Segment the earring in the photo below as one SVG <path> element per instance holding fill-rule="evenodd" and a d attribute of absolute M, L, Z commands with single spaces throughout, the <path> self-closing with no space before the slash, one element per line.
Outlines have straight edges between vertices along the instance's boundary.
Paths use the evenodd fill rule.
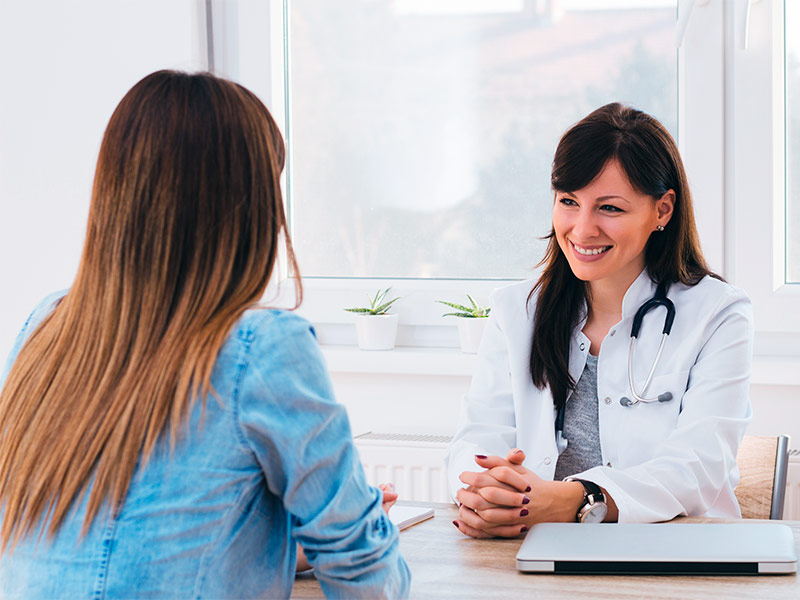
<path fill-rule="evenodd" d="M 663 232 L 665 228 L 661 225 L 657 225 L 657 228 L 656 228 L 658 232 Z"/>

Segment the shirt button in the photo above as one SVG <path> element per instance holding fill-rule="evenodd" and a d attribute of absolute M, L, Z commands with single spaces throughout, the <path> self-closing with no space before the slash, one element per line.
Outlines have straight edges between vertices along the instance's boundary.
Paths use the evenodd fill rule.
<path fill-rule="evenodd" d="M 582 352 L 585 348 L 585 344 L 583 343 L 581 343 L 579 347 Z"/>
<path fill-rule="evenodd" d="M 544 461 L 543 461 L 545 465 L 547 465 L 551 464 L 551 458 L 549 457 L 545 457 Z"/>
<path fill-rule="evenodd" d="M 605 399 L 604 397 L 604 403 L 607 405 L 611 404 L 611 399 L 610 397 L 606 397 Z"/>

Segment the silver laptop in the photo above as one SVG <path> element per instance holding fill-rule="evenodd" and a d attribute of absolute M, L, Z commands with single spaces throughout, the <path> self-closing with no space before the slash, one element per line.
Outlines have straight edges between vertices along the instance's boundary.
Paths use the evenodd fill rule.
<path fill-rule="evenodd" d="M 529 531 L 516 556 L 517 569 L 525 572 L 579 574 L 686 574 L 710 575 L 795 573 L 798 567 L 792 530 L 788 526 L 775 523 L 742 523 L 714 523 L 610 524 L 544 523 L 534 525 Z"/>

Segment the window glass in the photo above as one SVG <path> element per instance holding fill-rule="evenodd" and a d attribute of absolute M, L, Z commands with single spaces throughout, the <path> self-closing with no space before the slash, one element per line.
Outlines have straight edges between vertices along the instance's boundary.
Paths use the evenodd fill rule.
<path fill-rule="evenodd" d="M 787 241 L 787 283 L 800 283 L 800 76 L 800 2 L 789 1 L 785 2 L 786 77 L 786 139 L 787 203 L 786 207 Z"/>
<path fill-rule="evenodd" d="M 552 206 L 549 173 L 555 147 L 564 129 L 593 109 L 612 101 L 621 101 L 653 114 L 677 135 L 677 53 L 674 42 L 677 1 L 433 0 L 292 0 L 288 12 L 290 177 L 288 183 L 291 224 L 302 276 L 418 278 L 524 278 L 542 257 Z"/>

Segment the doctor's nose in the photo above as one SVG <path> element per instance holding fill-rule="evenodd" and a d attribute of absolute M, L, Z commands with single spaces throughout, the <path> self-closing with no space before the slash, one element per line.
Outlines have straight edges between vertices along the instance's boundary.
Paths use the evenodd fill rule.
<path fill-rule="evenodd" d="M 585 241 L 599 234 L 599 230 L 594 213 L 590 210 L 581 210 L 576 217 L 572 227 L 573 233 L 578 239 Z"/>

